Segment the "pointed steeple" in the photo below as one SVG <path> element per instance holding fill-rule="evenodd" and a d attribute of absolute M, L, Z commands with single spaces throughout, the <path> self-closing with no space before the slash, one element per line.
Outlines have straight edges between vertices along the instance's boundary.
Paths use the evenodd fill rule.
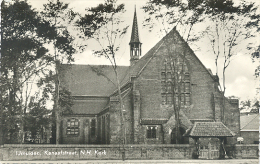
<path fill-rule="evenodd" d="M 136 11 L 136 6 L 135 9 L 133 21 L 132 31 L 130 43 L 129 42 L 130 48 L 130 64 L 132 65 L 138 60 L 141 55 L 141 45 L 142 43 L 140 42 L 138 30 L 137 16 Z"/>
<path fill-rule="evenodd" d="M 133 20 L 132 31 L 130 43 L 133 43 L 136 42 L 134 43 L 139 42 L 140 44 L 138 29 L 137 16 L 136 12 L 136 8 L 135 6 L 134 19 Z"/>

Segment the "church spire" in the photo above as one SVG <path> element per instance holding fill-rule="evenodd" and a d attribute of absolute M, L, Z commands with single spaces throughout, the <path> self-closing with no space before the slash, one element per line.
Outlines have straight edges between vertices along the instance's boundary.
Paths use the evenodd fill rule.
<path fill-rule="evenodd" d="M 137 16 L 136 11 L 136 6 L 135 9 L 133 21 L 132 31 L 130 43 L 129 42 L 130 48 L 130 64 L 132 65 L 138 60 L 141 55 L 141 45 L 142 43 L 140 42 L 138 30 Z"/>

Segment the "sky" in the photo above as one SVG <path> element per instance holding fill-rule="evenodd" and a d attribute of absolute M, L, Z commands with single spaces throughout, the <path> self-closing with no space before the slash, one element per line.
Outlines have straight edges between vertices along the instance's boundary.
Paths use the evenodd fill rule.
<path fill-rule="evenodd" d="M 245 54 L 242 51 L 233 58 L 231 63 L 226 72 L 226 96 L 235 96 L 242 100 L 258 98 L 260 97 L 257 94 L 257 88 L 259 88 L 259 79 L 255 79 L 254 73 L 256 66 L 260 64 L 259 61 L 253 62 L 250 56 Z M 124 3 L 126 12 L 122 16 L 122 18 L 129 27 L 128 31 L 121 44 L 120 50 L 120 54 L 117 59 L 118 65 L 128 65 L 131 63 L 129 62 L 130 56 L 129 44 L 130 39 L 135 5 L 136 5 L 137 17 L 139 29 L 139 36 L 142 43 L 142 54 L 144 54 L 156 44 L 160 40 L 162 36 L 154 30 L 151 33 L 145 26 L 144 28 L 142 24 L 146 17 L 146 15 L 141 8 L 148 1 L 144 0 L 118 0 L 119 3 Z M 93 47 L 97 46 L 92 43 L 88 43 L 88 47 L 84 52 L 75 54 L 75 60 L 74 64 L 110 64 L 108 60 L 104 58 L 97 57 L 92 54 Z M 84 13 L 85 8 L 93 6 L 103 2 L 103 0 L 59 0 L 63 2 L 69 3 L 69 7 L 80 13 Z M 204 44 L 200 44 L 200 51 L 196 50 L 192 45 L 190 45 L 193 50 L 198 57 L 206 67 L 211 69 L 214 75 L 215 73 L 215 69 L 214 56 L 207 52 L 202 49 L 206 48 Z M 29 4 L 31 4 L 33 8 L 41 9 L 43 4 L 49 2 L 46 0 L 28 0 Z M 260 1 L 255 0 L 259 5 Z M 259 40 L 255 41 L 259 43 L 260 45 Z M 222 78 L 220 75 L 220 81 Z"/>

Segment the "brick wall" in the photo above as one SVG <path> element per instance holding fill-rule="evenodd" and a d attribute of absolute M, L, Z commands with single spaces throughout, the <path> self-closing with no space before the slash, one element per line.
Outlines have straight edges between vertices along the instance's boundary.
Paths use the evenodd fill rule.
<path fill-rule="evenodd" d="M 186 53 L 185 56 L 187 63 L 189 67 L 190 74 L 191 88 L 191 106 L 188 110 L 184 109 L 185 114 L 190 118 L 203 119 L 213 119 L 212 96 L 213 91 L 214 93 L 214 85 L 215 83 L 207 69 L 203 65 L 188 47 L 183 42 L 179 42 L 178 46 L 174 45 L 172 46 L 176 48 L 176 53 L 182 54 Z M 161 106 L 161 80 L 160 76 L 161 72 L 161 68 L 165 57 L 168 55 L 166 47 L 162 46 L 156 53 L 152 59 L 149 62 L 145 68 L 135 82 L 136 90 L 139 90 L 141 98 L 141 114 L 142 118 L 168 118 L 172 115 L 173 108 L 168 106 Z"/>
<path fill-rule="evenodd" d="M 36 144 L 30 145 L 24 145 L 6 144 L 1 146 L 0 153 L 0 160 L 5 161 L 23 161 L 38 160 L 79 160 L 84 159 L 84 160 L 117 159 L 122 159 L 122 152 L 123 150 L 122 145 L 72 145 L 40 145 Z M 194 150 L 194 146 L 188 145 L 179 145 L 159 144 L 153 145 L 141 144 L 139 145 L 125 145 L 125 155 L 126 159 L 188 159 L 192 159 L 192 153 Z M 258 144 L 251 144 L 245 145 L 241 144 L 241 145 L 226 146 L 227 155 L 231 158 L 242 159 L 240 158 L 257 159 L 259 156 Z"/>
<path fill-rule="evenodd" d="M 120 104 L 118 100 L 112 100 L 110 103 L 110 107 L 109 111 L 110 115 L 110 142 L 111 144 L 115 144 L 122 143 L 121 139 L 122 139 L 121 125 L 120 114 Z M 132 100 L 132 95 L 129 91 L 123 98 L 123 103 L 125 111 L 124 114 L 125 120 L 124 124 L 125 126 L 125 130 L 127 142 L 125 143 L 133 143 L 134 141 L 133 126 L 134 124 L 133 119 Z"/>
<path fill-rule="evenodd" d="M 228 138 L 228 144 L 233 144 L 237 143 L 236 139 L 239 135 L 240 137 L 240 114 L 238 106 L 239 105 L 238 100 L 234 99 L 225 99 L 224 119 L 224 124 L 232 131 L 236 134 L 236 137 L 234 137 Z"/>
<path fill-rule="evenodd" d="M 140 135 L 141 131 L 140 133 L 141 128 L 140 123 L 140 94 L 138 90 L 134 90 L 134 86 L 133 88 L 133 102 L 132 100 L 133 104 L 133 128 L 134 132 L 133 130 L 134 140 L 134 144 L 139 144 L 140 140 Z"/>
<path fill-rule="evenodd" d="M 177 39 L 177 43 L 175 45 L 173 40 L 170 48 L 173 49 L 173 56 L 177 54 L 184 55 L 185 53 L 185 59 L 189 69 L 190 74 L 191 92 L 191 106 L 183 107 L 182 110 L 188 119 L 210 119 L 220 121 L 224 118 L 226 119 L 222 122 L 238 135 L 239 135 L 239 114 L 238 107 L 236 102 L 232 102 L 230 103 L 227 99 L 225 102 L 225 117 L 223 117 L 222 97 L 220 93 L 216 92 L 216 80 L 211 74 L 203 65 L 199 59 L 195 56 L 193 52 L 183 40 L 178 34 L 174 34 L 174 39 Z M 168 119 L 173 116 L 174 110 L 172 105 L 161 105 L 162 98 L 161 95 L 161 69 L 165 58 L 169 55 L 166 46 L 162 45 L 154 55 L 142 71 L 140 75 L 133 81 L 136 90 L 138 90 L 140 94 L 140 118 L 161 118 Z M 229 139 L 231 144 L 235 143 L 233 139 Z M 145 138 L 141 140 L 145 141 Z"/>
<path fill-rule="evenodd" d="M 241 137 L 245 138 L 244 139 L 243 143 L 246 144 L 254 144 L 255 141 L 259 141 L 259 131 L 242 131 L 240 132 L 241 136 Z"/>
<path fill-rule="evenodd" d="M 259 158 L 259 147 L 258 149 L 259 145 L 257 144 L 236 144 L 238 145 L 229 146 L 231 145 L 226 146 L 227 155 L 231 157 L 231 158 L 242 159 L 255 159 Z"/>
<path fill-rule="evenodd" d="M 5 145 L 1 147 L 1 153 L 0 158 L 5 161 L 11 160 L 15 161 L 26 160 L 63 160 L 67 159 L 72 160 L 83 160 L 116 159 L 122 159 L 122 145 Z M 187 145 L 160 145 L 125 145 L 125 158 L 128 159 L 191 159 L 192 157 L 193 146 Z"/>

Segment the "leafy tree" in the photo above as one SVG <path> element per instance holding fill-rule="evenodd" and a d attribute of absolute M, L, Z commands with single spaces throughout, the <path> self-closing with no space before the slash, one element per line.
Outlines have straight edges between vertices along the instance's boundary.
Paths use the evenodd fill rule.
<path fill-rule="evenodd" d="M 25 78 L 23 75 L 27 71 L 35 64 L 34 62 L 43 57 L 48 51 L 44 46 L 48 39 L 53 37 L 55 33 L 54 28 L 52 28 L 48 22 L 44 21 L 34 9 L 24 1 L 12 1 L 9 3 L 1 2 L 1 27 L 2 31 L 1 36 L 2 37 L 1 50 L 2 54 L 1 59 L 1 91 L 2 95 L 1 103 L 3 107 L 1 111 L 4 116 L 2 120 L 5 128 L 3 132 L 4 135 L 11 135 L 15 142 L 16 141 L 23 142 L 23 123 L 22 119 L 24 114 L 23 103 L 21 99 L 23 85 L 36 73 L 42 69 L 43 64 L 32 73 Z M 18 133 L 20 129 L 22 133 Z"/>
<path fill-rule="evenodd" d="M 244 105 L 242 106 L 246 106 L 251 107 L 251 100 L 248 100 L 240 102 Z"/>
<path fill-rule="evenodd" d="M 123 114 L 124 108 L 121 91 L 121 86 L 118 73 L 116 57 L 118 56 L 118 53 L 122 39 L 126 33 L 128 26 L 125 26 L 123 22 L 120 18 L 120 16 L 124 11 L 124 4 L 117 4 L 115 0 L 106 0 L 103 4 L 99 4 L 97 7 L 87 8 L 86 11 L 88 12 L 77 21 L 77 25 L 80 29 L 85 39 L 92 40 L 96 42 L 100 46 L 96 49 L 94 49 L 94 54 L 98 56 L 103 56 L 107 58 L 111 64 L 112 67 L 115 74 L 116 80 L 115 84 L 117 88 L 120 105 L 120 116 L 122 140 L 123 144 L 125 143 L 125 127 L 124 125 L 125 119 Z M 102 70 L 103 68 L 99 68 L 94 70 L 98 74 L 106 77 Z"/>
<path fill-rule="evenodd" d="M 250 113 L 259 113 L 259 109 L 260 105 L 259 104 L 259 100 L 256 99 L 252 100 L 248 99 L 248 100 L 241 101 L 240 105 L 240 107 L 241 105 L 240 110 L 246 109 L 244 108 L 248 108 L 250 109 Z"/>
<path fill-rule="evenodd" d="M 31 98 L 29 105 L 28 104 L 29 111 L 25 116 L 25 131 L 30 132 L 32 140 L 35 141 L 37 133 L 43 134 L 42 133 L 43 128 L 49 130 L 50 130 L 50 125 L 51 121 L 50 116 L 51 110 L 48 110 L 46 107 L 46 101 L 45 97 L 39 99 L 37 95 L 32 97 Z"/>
<path fill-rule="evenodd" d="M 258 47 L 254 48 L 250 46 L 248 46 L 249 51 L 250 50 L 253 50 L 253 53 L 252 51 L 251 55 L 253 62 L 259 61 L 260 46 L 260 44 Z M 255 70 L 255 74 L 254 74 L 256 78 L 258 78 L 260 74 L 260 66 L 257 66 Z"/>
<path fill-rule="evenodd" d="M 145 6 L 143 6 L 144 11 L 148 14 L 147 17 L 144 22 L 144 26 L 149 28 L 151 30 L 150 31 L 157 28 L 154 26 L 159 27 L 160 33 L 163 36 L 169 32 L 173 27 L 175 27 L 179 26 L 178 31 L 179 29 L 180 33 L 185 40 L 190 43 L 199 39 L 199 35 L 198 35 L 194 32 L 193 31 L 193 27 L 194 29 L 195 25 L 200 23 L 206 18 L 203 14 L 203 8 L 197 6 L 198 1 L 189 1 L 189 3 L 184 2 L 186 1 L 176 0 L 169 1 L 155 0 L 149 0 L 151 1 L 147 2 Z"/>
<path fill-rule="evenodd" d="M 259 111 L 260 105 L 259 100 L 256 100 L 254 104 L 253 103 L 251 112 L 258 113 L 259 115 Z"/>
<path fill-rule="evenodd" d="M 60 34 L 57 27 L 52 24 L 52 22 L 44 17 L 43 13 L 40 14 L 29 6 L 26 1 L 20 1 L 16 0 L 9 3 L 2 2 L 1 7 L 2 13 L 2 43 L 1 47 L 2 53 L 1 63 L 2 65 L 1 70 L 2 74 L 1 79 L 1 92 L 3 95 L 1 98 L 1 104 L 4 110 L 1 110 L 1 114 L 4 127 L 3 132 L 5 136 L 14 136 L 10 142 L 16 141 L 23 142 L 24 134 L 24 120 L 28 107 L 30 94 L 24 93 L 28 91 L 27 84 L 33 79 L 40 74 L 46 74 L 46 72 L 51 71 L 50 66 L 54 63 L 59 63 L 56 59 L 57 54 L 55 50 L 55 56 L 48 54 L 48 50 L 45 43 L 55 42 L 55 47 L 57 47 L 58 52 L 64 54 L 68 61 L 72 60 L 72 55 L 75 51 L 72 45 L 73 39 L 69 34 L 68 30 L 63 30 Z M 72 11 L 71 14 L 68 16 L 73 16 Z"/>
<path fill-rule="evenodd" d="M 51 43 L 54 45 L 54 56 L 50 54 L 51 62 L 55 68 L 54 73 L 51 69 L 49 74 L 50 76 L 45 79 L 53 80 L 55 87 L 55 91 L 53 95 L 54 97 L 54 109 L 56 129 L 56 133 L 54 138 L 56 138 L 56 144 L 59 144 L 60 134 L 60 118 L 63 112 L 63 111 L 59 104 L 60 98 L 60 88 L 63 88 L 60 85 L 60 81 L 59 68 L 61 63 L 65 61 L 69 63 L 74 60 L 73 55 L 76 51 L 74 43 L 75 38 L 69 33 L 68 26 L 72 21 L 76 15 L 68 6 L 70 4 L 61 2 L 58 0 L 49 0 L 48 4 L 44 4 L 44 9 L 41 13 L 46 21 L 51 24 L 51 25 L 55 30 L 56 34 Z M 50 83 L 46 81 L 45 85 L 50 85 Z"/>

